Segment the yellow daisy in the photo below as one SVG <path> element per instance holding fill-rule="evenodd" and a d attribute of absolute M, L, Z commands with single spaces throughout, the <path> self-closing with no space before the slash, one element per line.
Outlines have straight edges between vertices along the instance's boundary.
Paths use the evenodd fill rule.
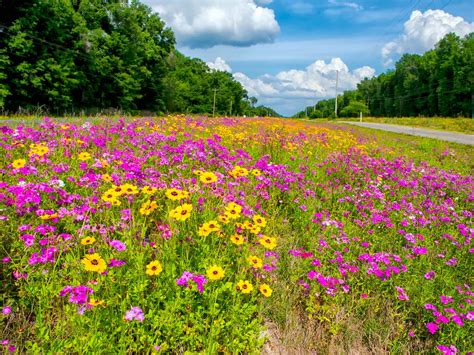
<path fill-rule="evenodd" d="M 269 285 L 265 284 L 261 284 L 259 288 L 260 292 L 266 297 L 270 297 L 271 296 L 273 291 L 272 290 Z"/>
<path fill-rule="evenodd" d="M 207 271 L 207 275 L 210 280 L 219 280 L 223 278 L 225 274 L 224 270 L 219 266 L 213 265 Z"/>
<path fill-rule="evenodd" d="M 245 280 L 240 280 L 237 285 L 236 289 L 241 292 L 245 294 L 248 294 L 252 292 L 253 288 L 253 286 L 249 281 Z"/>
<path fill-rule="evenodd" d="M 154 276 L 158 275 L 163 271 L 162 266 L 160 262 L 155 260 L 155 261 L 150 262 L 146 267 L 146 274 L 150 276 Z"/>
<path fill-rule="evenodd" d="M 86 152 L 82 152 L 78 155 L 78 159 L 82 161 L 85 161 L 91 159 L 91 157 L 90 153 Z"/>
<path fill-rule="evenodd" d="M 93 237 L 85 237 L 81 239 L 80 243 L 83 245 L 90 245 L 92 244 L 97 240 Z"/>
<path fill-rule="evenodd" d="M 12 162 L 12 166 L 14 169 L 18 169 L 23 168 L 26 164 L 26 160 L 24 159 L 17 159 Z"/>
<path fill-rule="evenodd" d="M 102 259 L 100 255 L 96 253 L 92 254 L 86 254 L 82 260 L 83 265 L 84 264 L 86 272 L 87 271 L 96 272 L 101 273 L 105 271 L 107 267 L 106 263 L 105 263 L 104 259 Z"/>

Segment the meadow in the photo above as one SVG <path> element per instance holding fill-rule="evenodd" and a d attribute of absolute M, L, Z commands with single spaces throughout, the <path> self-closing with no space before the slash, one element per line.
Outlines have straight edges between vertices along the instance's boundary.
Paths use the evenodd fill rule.
<path fill-rule="evenodd" d="M 411 138 L 328 124 L 269 118 L 219 118 L 175 116 L 61 121 L 46 118 L 40 123 L 27 125 L 7 124 L 1 127 L 0 187 L 1 345 L 3 353 L 252 353 L 283 351 L 298 353 L 473 353 L 474 314 L 472 222 L 473 193 L 472 152 L 465 147 L 422 138 Z"/>

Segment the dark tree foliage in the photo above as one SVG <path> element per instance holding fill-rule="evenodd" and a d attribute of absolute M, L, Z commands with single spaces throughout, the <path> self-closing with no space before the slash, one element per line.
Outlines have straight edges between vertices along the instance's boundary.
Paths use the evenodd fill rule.
<path fill-rule="evenodd" d="M 462 38 L 450 33 L 439 42 L 434 49 L 427 52 L 422 55 L 406 54 L 397 62 L 394 69 L 371 79 L 366 79 L 359 83 L 356 90 L 346 92 L 338 98 L 338 117 L 356 117 L 361 112 L 366 115 L 394 117 L 409 116 L 428 116 L 471 117 L 473 108 L 474 68 L 474 32 Z M 310 107 L 296 114 L 295 117 L 305 117 L 308 109 L 308 117 L 334 117 L 334 99 L 319 101 L 314 107 Z"/>
<path fill-rule="evenodd" d="M 230 73 L 211 70 L 203 61 L 186 57 L 175 50 L 174 34 L 150 8 L 137 1 L 115 0 L 0 0 L 0 108 L 12 112 L 22 109 L 31 110 L 39 108 L 57 114 L 85 111 L 92 113 L 107 109 L 119 109 L 126 112 L 149 111 L 158 113 L 171 112 L 209 114 L 213 112 L 215 95 L 215 114 L 230 115 L 254 114 L 254 103 L 250 102 L 242 85 L 235 80 Z"/>

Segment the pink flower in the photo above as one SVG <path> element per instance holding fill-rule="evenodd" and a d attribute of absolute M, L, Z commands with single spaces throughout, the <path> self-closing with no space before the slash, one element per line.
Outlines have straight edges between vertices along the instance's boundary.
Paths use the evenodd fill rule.
<path fill-rule="evenodd" d="M 452 355 L 458 353 L 458 349 L 453 345 L 448 346 L 440 345 L 436 347 L 445 355 Z"/>
<path fill-rule="evenodd" d="M 434 271 L 430 271 L 424 275 L 425 279 L 429 280 L 435 277 L 436 273 Z"/>
<path fill-rule="evenodd" d="M 113 240 L 109 242 L 109 245 L 118 251 L 125 251 L 126 249 L 126 245 L 122 242 L 118 240 Z"/>
<path fill-rule="evenodd" d="M 429 322 L 431 323 L 427 323 L 426 326 L 428 330 L 431 334 L 435 334 L 436 332 L 439 328 L 435 323 Z"/>
<path fill-rule="evenodd" d="M 405 291 L 402 287 L 396 286 L 395 287 L 398 293 L 398 299 L 408 301 L 409 299 L 409 298 Z"/>
<path fill-rule="evenodd" d="M 126 311 L 125 316 L 124 318 L 128 321 L 135 320 L 133 319 L 137 320 L 141 322 L 144 320 L 144 315 L 142 309 L 139 307 L 134 307 L 132 306 L 130 310 Z"/>
<path fill-rule="evenodd" d="M 442 296 L 444 295 L 440 296 L 441 303 L 446 304 L 452 303 L 453 302 L 453 298 L 450 296 Z"/>
<path fill-rule="evenodd" d="M 12 310 L 11 311 L 11 307 L 7 306 L 5 306 L 2 308 L 2 312 L 4 315 L 8 315 L 10 314 Z"/>

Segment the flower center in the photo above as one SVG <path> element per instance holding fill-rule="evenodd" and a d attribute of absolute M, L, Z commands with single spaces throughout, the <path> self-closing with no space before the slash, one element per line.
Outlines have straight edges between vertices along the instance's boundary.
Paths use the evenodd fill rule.
<path fill-rule="evenodd" d="M 91 262 L 92 265 L 98 265 L 99 263 L 97 259 L 92 259 Z"/>

